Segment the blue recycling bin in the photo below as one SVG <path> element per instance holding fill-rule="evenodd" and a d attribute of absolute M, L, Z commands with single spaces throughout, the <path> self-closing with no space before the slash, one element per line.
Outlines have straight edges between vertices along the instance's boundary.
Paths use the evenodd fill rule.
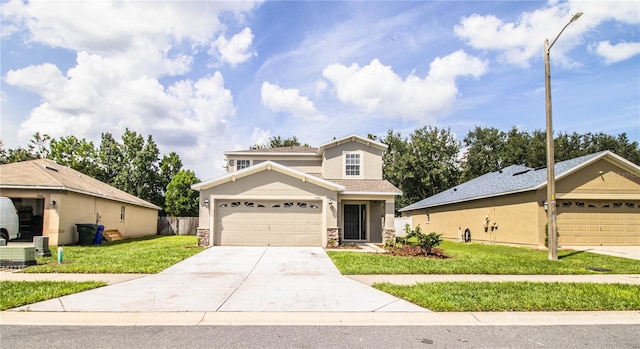
<path fill-rule="evenodd" d="M 99 225 L 96 232 L 94 242 L 94 244 L 98 245 L 101 244 L 102 238 L 103 233 L 105 228 L 103 225 Z"/>

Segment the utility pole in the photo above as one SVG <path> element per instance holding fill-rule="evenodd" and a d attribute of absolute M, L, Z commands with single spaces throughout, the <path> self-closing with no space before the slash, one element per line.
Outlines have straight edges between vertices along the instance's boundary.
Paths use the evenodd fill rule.
<path fill-rule="evenodd" d="M 558 254 L 557 225 L 556 216 L 555 174 L 554 169 L 555 164 L 554 157 L 554 143 L 552 121 L 551 83 L 550 72 L 550 50 L 563 32 L 570 24 L 578 19 L 583 13 L 578 11 L 562 29 L 550 45 L 547 38 L 544 43 L 545 84 L 546 100 L 546 124 L 547 158 L 547 219 L 548 260 L 558 260 Z"/>

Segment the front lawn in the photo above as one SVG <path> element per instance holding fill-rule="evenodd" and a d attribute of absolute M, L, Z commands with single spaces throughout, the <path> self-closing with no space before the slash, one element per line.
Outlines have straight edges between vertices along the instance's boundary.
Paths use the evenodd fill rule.
<path fill-rule="evenodd" d="M 106 285 L 106 282 L 92 281 L 85 282 L 53 281 L 38 281 L 34 282 L 18 281 L 0 281 L 0 311 L 38 302 L 71 294 L 97 288 Z"/>
<path fill-rule="evenodd" d="M 57 264 L 57 248 L 51 247 L 52 257 L 37 258 L 37 265 L 22 269 L 26 273 L 157 273 L 203 250 L 203 248 L 196 247 L 198 239 L 194 236 L 149 236 L 151 237 L 138 238 L 104 243 L 100 245 L 88 246 L 63 246 L 63 264 Z"/>
<path fill-rule="evenodd" d="M 406 286 L 396 285 L 385 283 L 374 284 L 373 287 L 434 311 L 592 311 L 609 311 L 636 310 L 640 309 L 640 285 L 577 283 L 504 282 L 439 282 L 437 283 L 422 283 Z"/>
<path fill-rule="evenodd" d="M 438 248 L 442 248 L 449 259 L 432 259 L 417 257 L 403 257 L 372 253 L 333 251 L 326 251 L 342 274 L 348 275 L 371 274 L 483 274 L 506 275 L 510 274 L 531 275 L 591 274 L 597 273 L 586 268 L 605 268 L 616 274 L 640 274 L 640 261 L 630 259 L 601 255 L 578 251 L 558 251 L 559 261 L 549 261 L 547 251 L 539 251 L 526 247 L 517 247 L 498 245 L 489 245 L 477 243 L 464 243 L 448 241 L 443 241 Z"/>

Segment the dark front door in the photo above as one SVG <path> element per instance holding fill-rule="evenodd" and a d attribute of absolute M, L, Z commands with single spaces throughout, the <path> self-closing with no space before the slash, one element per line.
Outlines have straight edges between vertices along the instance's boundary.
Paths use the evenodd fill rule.
<path fill-rule="evenodd" d="M 366 204 L 345 204 L 343 208 L 344 216 L 344 240 L 366 240 Z"/>

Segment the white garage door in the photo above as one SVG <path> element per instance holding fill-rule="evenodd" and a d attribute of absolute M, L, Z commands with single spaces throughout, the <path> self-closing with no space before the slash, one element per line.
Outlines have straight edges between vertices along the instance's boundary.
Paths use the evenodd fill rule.
<path fill-rule="evenodd" d="M 278 201 L 230 200 L 228 201 L 216 201 L 216 217 L 215 234 L 219 234 L 219 244 L 225 246 L 322 246 L 322 216 L 321 203 L 313 201 Z"/>
<path fill-rule="evenodd" d="M 557 221 L 559 236 L 559 244 L 568 246 L 572 245 L 587 246 L 601 245 L 605 246 L 640 245 L 640 201 L 608 201 L 596 200 L 592 201 L 570 200 L 559 200 L 557 208 L 558 212 Z"/>

